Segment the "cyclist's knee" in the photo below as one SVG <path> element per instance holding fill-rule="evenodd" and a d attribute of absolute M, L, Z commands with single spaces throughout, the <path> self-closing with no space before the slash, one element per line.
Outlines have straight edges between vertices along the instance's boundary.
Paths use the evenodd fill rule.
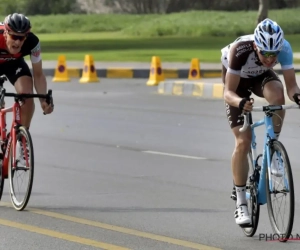
<path fill-rule="evenodd" d="M 277 81 L 272 81 L 265 84 L 263 92 L 265 99 L 272 105 L 281 105 L 285 104 L 284 89 L 282 83 Z"/>
<path fill-rule="evenodd" d="M 235 151 L 240 153 L 247 154 L 249 152 L 251 143 L 251 139 L 250 139 L 246 137 L 239 137 L 241 138 L 236 138 L 236 140 Z"/>
<path fill-rule="evenodd" d="M 33 81 L 32 77 L 28 76 L 22 76 L 18 78 L 14 85 L 17 93 L 21 93 L 32 94 L 33 92 Z"/>
<path fill-rule="evenodd" d="M 271 105 L 281 105 L 285 104 L 285 101 L 284 92 L 280 90 L 279 90 L 275 93 L 277 94 L 272 95 L 272 97 L 267 100 Z"/>
<path fill-rule="evenodd" d="M 233 130 L 235 137 L 235 151 L 238 152 L 245 153 L 245 154 L 249 152 L 251 143 L 251 131 L 240 132 L 239 130 L 240 126 L 236 126 L 238 127 L 233 128 Z"/>
<path fill-rule="evenodd" d="M 35 106 L 33 98 L 29 98 L 25 100 L 22 104 L 22 108 L 26 109 L 29 108 L 33 108 Z"/>

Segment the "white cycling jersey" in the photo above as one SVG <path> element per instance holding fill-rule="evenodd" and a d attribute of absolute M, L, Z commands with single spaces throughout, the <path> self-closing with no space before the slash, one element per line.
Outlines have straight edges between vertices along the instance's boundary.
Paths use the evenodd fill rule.
<path fill-rule="evenodd" d="M 221 57 L 221 61 L 224 66 L 227 70 L 227 72 L 239 75 L 243 78 L 250 78 L 255 77 L 262 74 L 270 68 L 263 66 L 258 57 L 257 53 L 254 49 L 253 45 L 254 39 L 254 35 L 246 35 L 238 38 L 232 43 L 228 45 L 221 50 L 222 55 Z M 281 65 L 281 69 L 284 70 L 293 69 L 293 54 L 292 49 L 288 41 L 284 40 L 282 49 L 278 55 L 277 59 L 274 63 L 271 68 L 272 68 L 278 63 Z"/>

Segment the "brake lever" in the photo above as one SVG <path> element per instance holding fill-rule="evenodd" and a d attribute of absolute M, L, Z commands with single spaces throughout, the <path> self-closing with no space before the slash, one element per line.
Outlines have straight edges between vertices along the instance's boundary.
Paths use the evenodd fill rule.
<path fill-rule="evenodd" d="M 249 113 L 248 112 L 243 114 L 244 118 L 244 122 L 242 128 L 239 129 L 239 132 L 245 132 L 247 129 L 249 125 Z"/>

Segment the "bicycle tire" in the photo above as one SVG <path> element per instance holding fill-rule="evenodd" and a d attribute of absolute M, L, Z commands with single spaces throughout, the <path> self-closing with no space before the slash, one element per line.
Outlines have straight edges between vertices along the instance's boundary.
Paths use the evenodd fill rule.
<path fill-rule="evenodd" d="M 271 147 L 271 155 L 270 159 L 272 159 L 274 152 L 278 151 L 279 152 L 281 153 L 281 157 L 286 170 L 286 175 L 289 185 L 289 192 L 286 193 L 290 194 L 290 201 L 291 205 L 290 206 L 287 226 L 285 228 L 285 232 L 281 232 L 278 227 L 276 218 L 274 214 L 272 203 L 271 194 L 269 187 L 269 182 L 270 182 L 268 170 L 267 173 L 266 186 L 267 196 L 267 200 L 268 212 L 271 225 L 274 232 L 275 233 L 281 236 L 282 238 L 279 237 L 278 241 L 285 242 L 288 240 L 291 235 L 292 230 L 294 221 L 294 215 L 295 203 L 294 190 L 293 177 L 290 163 L 288 155 L 286 150 L 284 146 L 280 141 L 274 140 Z"/>
<path fill-rule="evenodd" d="M 251 151 L 247 154 L 249 165 L 249 170 L 247 184 L 247 191 L 245 191 L 250 193 L 250 199 L 248 202 L 248 209 L 251 214 L 252 223 L 251 227 L 243 227 L 242 230 L 244 234 L 248 237 L 251 237 L 256 233 L 258 225 L 260 212 L 260 205 L 258 204 L 257 191 L 257 182 L 250 181 L 250 176 L 252 176 L 254 172 L 255 167 L 253 166 L 252 155 Z"/>
<path fill-rule="evenodd" d="M 25 168 L 23 167 L 24 172 L 29 171 L 29 178 L 27 186 L 26 191 L 24 194 L 24 198 L 20 200 L 19 201 L 16 195 L 15 184 L 14 186 L 13 178 L 15 174 L 14 170 L 12 168 L 13 164 L 12 155 L 12 149 L 11 152 L 11 160 L 9 166 L 9 173 L 10 195 L 11 201 L 13 205 L 16 210 L 21 211 L 26 207 L 28 202 L 30 198 L 33 182 L 34 172 L 34 156 L 33 145 L 32 141 L 31 136 L 27 128 L 23 126 L 20 126 L 17 132 L 17 137 L 18 139 L 23 136 L 26 140 L 26 147 L 28 152 L 26 152 L 29 157 L 29 161 L 28 159 L 29 165 L 28 170 L 24 170 Z"/>

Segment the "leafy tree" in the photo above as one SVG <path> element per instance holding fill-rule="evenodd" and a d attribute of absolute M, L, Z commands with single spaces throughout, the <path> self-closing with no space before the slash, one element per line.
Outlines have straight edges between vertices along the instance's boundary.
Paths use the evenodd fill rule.
<path fill-rule="evenodd" d="M 0 0 L 0 14 L 5 15 L 10 13 L 17 12 L 22 13 L 26 15 L 38 15 L 59 14 L 64 14 L 72 12 L 78 12 L 78 5 L 77 1 L 73 0 L 20 0 L 16 1 L 6 0 Z"/>

